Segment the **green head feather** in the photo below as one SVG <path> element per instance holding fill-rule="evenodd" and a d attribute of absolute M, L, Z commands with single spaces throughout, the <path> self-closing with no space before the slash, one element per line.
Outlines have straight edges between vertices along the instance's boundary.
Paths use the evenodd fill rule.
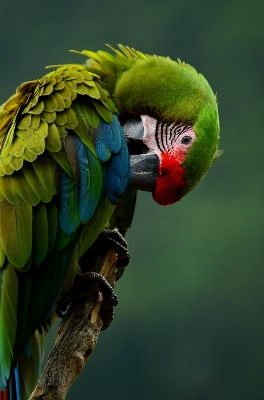
<path fill-rule="evenodd" d="M 90 64 L 95 66 L 94 72 L 98 73 L 113 97 L 116 106 L 121 117 L 137 116 L 146 114 L 158 120 L 192 125 L 197 137 L 192 147 L 188 151 L 183 165 L 187 171 L 185 177 L 187 185 L 184 191 L 184 195 L 192 189 L 203 177 L 215 159 L 219 140 L 219 123 L 216 97 L 206 79 L 191 66 L 181 61 L 173 61 L 169 58 L 145 55 L 133 49 L 119 45 L 124 54 L 112 48 L 116 55 L 114 56 L 104 52 L 93 53 L 89 52 L 82 52 L 94 59 Z"/>
<path fill-rule="evenodd" d="M 161 121 L 166 121 L 191 125 L 198 137 L 188 152 L 184 164 L 186 171 L 186 179 L 187 185 L 184 194 L 190 191 L 203 177 L 214 160 L 219 140 L 219 123 L 216 98 L 206 79 L 188 64 L 173 61 L 168 58 L 157 57 L 153 56 L 145 60 L 139 60 L 117 80 L 114 96 L 116 105 L 121 115 L 133 115 L 146 114 L 154 117 Z"/>

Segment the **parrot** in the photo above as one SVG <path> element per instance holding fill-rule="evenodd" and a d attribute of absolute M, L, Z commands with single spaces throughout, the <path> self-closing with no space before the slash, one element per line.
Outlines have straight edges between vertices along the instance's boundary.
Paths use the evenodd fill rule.
<path fill-rule="evenodd" d="M 163 206 L 177 202 L 195 187 L 221 153 L 218 149 L 219 135 L 219 123 L 217 99 L 206 79 L 191 66 L 180 60 L 174 61 L 168 57 L 146 54 L 127 46 L 118 45 L 118 50 L 108 45 L 109 51 L 79 51 L 87 60 L 82 64 L 63 64 L 50 66 L 54 69 L 41 78 L 21 84 L 13 95 L 0 108 L 0 400 L 23 400 L 29 398 L 41 371 L 44 337 L 50 328 L 54 311 L 61 295 L 69 291 L 77 275 L 81 273 L 80 260 L 84 258 L 105 228 L 116 229 L 124 236 L 132 221 L 135 207 L 137 190 L 144 190 L 152 193 L 153 200 Z"/>

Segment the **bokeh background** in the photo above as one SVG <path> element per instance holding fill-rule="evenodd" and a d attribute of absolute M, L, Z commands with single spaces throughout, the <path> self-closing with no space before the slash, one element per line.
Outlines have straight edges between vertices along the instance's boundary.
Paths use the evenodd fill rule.
<path fill-rule="evenodd" d="M 114 321 L 109 329 L 101 334 L 96 350 L 68 395 L 69 400 L 84 399 L 133 400 L 154 399 L 183 400 L 255 400 L 264 398 L 264 254 L 263 243 L 264 215 L 263 211 L 264 189 L 263 181 L 264 171 L 263 99 L 264 77 L 264 0 L 132 0 L 9 0 L 0 2 L 0 102 L 4 102 L 21 82 L 38 78 L 44 74 L 46 65 L 71 62 L 84 62 L 82 57 L 68 52 L 68 49 L 104 49 L 104 43 L 115 45 L 120 42 L 150 54 L 168 55 L 174 59 L 179 58 L 192 65 L 207 78 L 218 97 L 221 128 L 221 148 L 225 150 L 224 154 L 213 166 L 203 181 L 181 202 L 173 206 L 161 207 L 154 203 L 150 194 L 139 194 L 133 226 L 127 236 L 132 261 L 115 289 L 119 299 Z M 55 333 L 47 339 L 49 349 Z"/>

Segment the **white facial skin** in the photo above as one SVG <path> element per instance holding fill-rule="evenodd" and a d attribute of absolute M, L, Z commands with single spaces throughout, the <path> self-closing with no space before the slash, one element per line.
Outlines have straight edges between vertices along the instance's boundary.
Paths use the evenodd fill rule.
<path fill-rule="evenodd" d="M 176 125 L 172 123 L 162 123 L 158 122 L 155 118 L 150 117 L 146 115 L 142 115 L 141 117 L 144 129 L 143 143 L 149 148 L 150 152 L 156 154 L 161 160 L 161 154 L 167 151 L 172 155 L 175 155 L 175 157 L 185 158 L 187 150 L 191 147 L 197 137 L 192 127 L 181 124 Z"/>

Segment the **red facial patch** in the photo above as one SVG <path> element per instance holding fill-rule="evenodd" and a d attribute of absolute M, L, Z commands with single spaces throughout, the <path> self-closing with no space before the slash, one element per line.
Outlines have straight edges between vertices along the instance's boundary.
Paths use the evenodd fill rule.
<path fill-rule="evenodd" d="M 159 167 L 157 183 L 155 192 L 153 193 L 153 197 L 156 202 L 161 205 L 165 205 L 172 204 L 180 200 L 183 196 L 182 189 L 186 187 L 185 174 L 185 168 L 181 164 L 184 160 L 186 154 L 182 153 L 181 151 L 176 154 L 171 154 L 167 151 L 162 154 L 161 159 Z"/>

